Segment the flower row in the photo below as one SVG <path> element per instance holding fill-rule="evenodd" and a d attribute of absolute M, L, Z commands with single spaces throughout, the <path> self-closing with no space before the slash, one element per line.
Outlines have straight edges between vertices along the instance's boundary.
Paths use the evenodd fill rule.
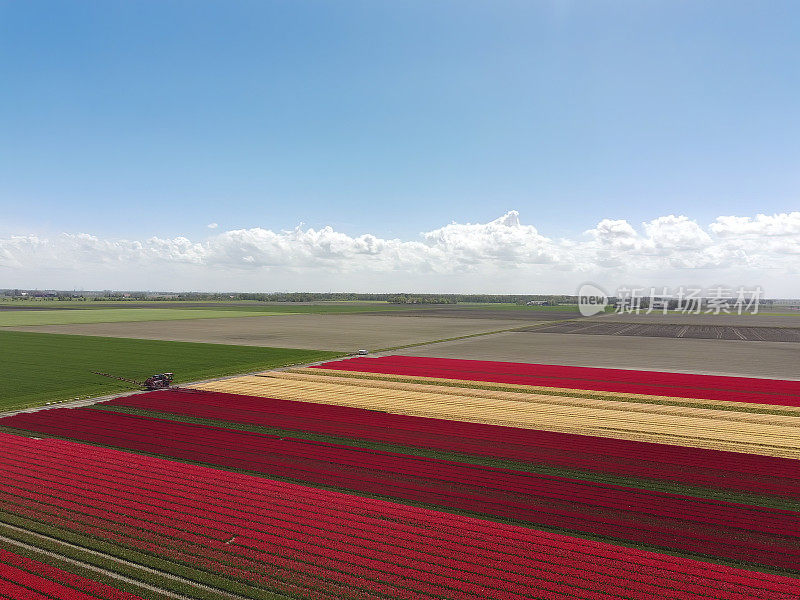
<path fill-rule="evenodd" d="M 713 400 L 718 401 L 743 402 L 800 407 L 800 385 L 795 381 L 637 371 L 482 361 L 396 356 L 386 356 L 378 358 L 356 358 L 329 362 L 313 368 L 470 381 L 478 381 L 566 389 L 574 389 Z"/>
<path fill-rule="evenodd" d="M 393 414 L 350 407 L 212 392 L 194 392 L 170 390 L 121 397 L 104 403 L 111 406 L 123 406 L 165 413 L 265 427 L 392 444 L 555 467 L 574 469 L 632 477 L 658 479 L 691 485 L 800 498 L 800 461 L 739 453 L 499 426 Z"/>
<path fill-rule="evenodd" d="M 394 598 L 472 598 L 571 597 L 602 600 L 621 597 L 652 598 L 791 598 L 796 582 L 787 578 L 642 551 L 442 513 L 148 457 L 135 457 L 121 452 L 58 440 L 7 440 L 0 436 L 3 460 L 0 509 L 273 590 L 303 597 Z M 193 489 L 193 498 L 184 497 L 187 489 Z M 425 536 L 437 540 L 424 544 Z"/>
<path fill-rule="evenodd" d="M 7 598 L 78 600 L 142 600 L 138 596 L 118 590 L 102 583 L 96 582 L 41 562 L 13 553 L 8 550 L 0 548 L 0 596 Z"/>
<path fill-rule="evenodd" d="M 779 567 L 794 568 L 800 558 L 800 513 L 728 503 L 516 471 L 304 440 L 298 440 L 89 409 L 56 409 L 18 415 L 0 420 L 0 424 L 85 441 L 276 476 L 465 511 L 668 548 Z"/>

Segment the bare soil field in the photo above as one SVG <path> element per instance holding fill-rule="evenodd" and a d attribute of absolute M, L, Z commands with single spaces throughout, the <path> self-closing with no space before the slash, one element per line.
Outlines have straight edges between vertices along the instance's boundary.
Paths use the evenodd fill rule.
<path fill-rule="evenodd" d="M 738 340 L 746 341 L 800 342 L 800 328 L 782 327 L 753 327 L 745 326 L 692 324 L 688 325 L 665 323 L 582 322 L 570 321 L 547 326 L 531 328 L 525 330 L 537 333 L 597 335 L 650 337 Z"/>
<path fill-rule="evenodd" d="M 530 309 L 485 309 L 481 308 L 435 307 L 403 310 L 401 315 L 405 317 L 428 317 L 474 319 L 492 319 L 526 321 L 544 321 L 583 318 L 577 311 L 565 311 L 557 310 L 549 311 Z M 369 314 L 376 315 L 382 315 L 387 313 L 377 311 Z"/>
<path fill-rule="evenodd" d="M 526 332 L 508 332 L 491 335 L 450 341 L 415 348 L 403 349 L 401 353 L 405 355 L 504 361 L 677 372 L 793 379 L 800 379 L 800 345 L 777 342 L 764 342 L 757 344 L 742 341 L 697 339 L 682 339 L 584 335 L 532 335 Z"/>
<path fill-rule="evenodd" d="M 21 331 L 131 338 L 198 342 L 306 349 L 318 349 L 342 351 L 354 351 L 360 348 L 377 349 L 513 328 L 520 326 L 520 321 L 511 319 L 496 319 L 417 317 L 374 315 L 368 313 L 355 315 L 339 314 L 319 315 L 315 314 L 237 318 L 239 317 L 175 321 L 99 323 L 64 325 L 48 325 L 7 328 Z"/>
<path fill-rule="evenodd" d="M 710 325 L 766 327 L 800 327 L 800 314 L 781 314 L 777 315 L 769 314 L 721 314 L 717 315 L 711 314 L 670 313 L 665 314 L 654 311 L 650 314 L 623 314 L 609 313 L 589 318 L 586 320 L 608 322 L 641 323 Z"/>

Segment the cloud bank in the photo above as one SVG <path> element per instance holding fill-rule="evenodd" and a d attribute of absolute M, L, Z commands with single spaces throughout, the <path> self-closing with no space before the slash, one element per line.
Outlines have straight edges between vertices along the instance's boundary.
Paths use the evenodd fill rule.
<path fill-rule="evenodd" d="M 593 281 L 612 290 L 621 285 L 670 286 L 761 285 L 770 297 L 800 296 L 800 212 L 753 216 L 720 216 L 706 227 L 685 216 L 667 215 L 635 226 L 625 220 L 605 219 L 576 238 L 550 238 L 522 221 L 516 210 L 487 223 L 451 223 L 410 240 L 384 239 L 368 233 L 354 237 L 327 227 L 275 231 L 259 227 L 215 233 L 205 240 L 193 241 L 184 237 L 139 240 L 109 239 L 85 233 L 65 233 L 48 239 L 30 234 L 0 238 L 0 287 L 34 287 L 47 288 L 274 291 L 278 290 L 536 293 L 573 293 L 582 282 Z"/>

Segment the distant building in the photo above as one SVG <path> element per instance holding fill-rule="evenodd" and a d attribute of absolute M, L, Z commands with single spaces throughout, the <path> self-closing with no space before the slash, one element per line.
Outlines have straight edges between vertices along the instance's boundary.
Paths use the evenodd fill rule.
<path fill-rule="evenodd" d="M 766 305 L 774 309 L 777 308 L 787 309 L 800 310 L 800 299 L 773 299 L 766 301 Z"/>
<path fill-rule="evenodd" d="M 666 298 L 660 298 L 656 297 L 651 300 L 650 304 L 651 304 L 650 308 L 653 310 L 668 310 L 670 307 L 670 299 Z"/>

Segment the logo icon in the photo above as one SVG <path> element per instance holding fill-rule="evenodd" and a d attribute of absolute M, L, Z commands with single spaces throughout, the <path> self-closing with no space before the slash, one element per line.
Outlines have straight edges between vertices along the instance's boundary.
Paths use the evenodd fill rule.
<path fill-rule="evenodd" d="M 609 301 L 605 291 L 593 284 L 589 283 L 585 283 L 578 289 L 578 308 L 582 316 L 589 317 L 605 311 Z"/>

